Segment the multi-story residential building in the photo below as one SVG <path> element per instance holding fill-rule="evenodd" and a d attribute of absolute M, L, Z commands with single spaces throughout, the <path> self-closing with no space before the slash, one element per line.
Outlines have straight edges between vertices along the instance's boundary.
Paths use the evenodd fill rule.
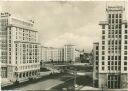
<path fill-rule="evenodd" d="M 41 55 L 41 57 L 42 61 L 47 62 L 54 61 L 58 61 L 59 60 L 59 56 L 58 49 L 59 48 L 47 47 L 42 46 L 41 52 L 42 50 Z"/>
<path fill-rule="evenodd" d="M 93 85 L 94 87 L 98 87 L 98 70 L 99 64 L 98 66 L 99 58 L 99 44 L 100 43 L 96 42 L 94 43 L 93 44 Z"/>
<path fill-rule="evenodd" d="M 126 17 L 125 8 L 122 6 L 107 6 L 106 10 L 106 14 L 107 18 L 105 21 L 101 21 L 99 25 L 101 26 L 102 32 L 102 38 L 100 42 L 99 43 L 99 64 L 98 62 L 99 68 L 98 72 L 99 76 L 98 80 L 99 82 L 99 87 L 105 87 L 114 89 L 115 88 L 128 88 L 128 23 L 126 19 Z"/>
<path fill-rule="evenodd" d="M 69 62 L 69 61 L 73 61 L 74 63 L 75 59 L 75 45 L 69 44 L 65 45 L 64 46 L 64 61 Z"/>
<path fill-rule="evenodd" d="M 43 62 L 48 62 L 52 61 L 55 62 L 60 61 L 58 62 L 63 61 L 64 62 L 75 61 L 75 58 L 79 56 L 77 52 L 75 52 L 75 48 L 74 45 L 73 45 L 69 44 L 71 45 L 66 45 L 62 48 L 47 47 L 42 46 L 41 53 L 41 60 L 45 61 Z"/>
<path fill-rule="evenodd" d="M 41 46 L 41 58 L 42 62 L 48 61 L 47 60 L 47 47 Z"/>
<path fill-rule="evenodd" d="M 59 48 L 58 51 L 58 57 L 59 55 L 58 61 L 64 62 L 64 48 Z"/>
<path fill-rule="evenodd" d="M 1 69 L 2 67 L 1 74 L 2 72 L 2 77 L 6 77 L 11 81 L 16 81 L 16 80 L 20 82 L 27 80 L 32 77 L 37 77 L 39 74 L 40 64 L 40 60 L 39 49 L 40 45 L 38 42 L 38 33 L 34 28 L 34 21 L 30 20 L 26 20 L 21 18 L 16 17 L 10 14 L 5 12 L 6 13 L 1 13 L 1 19 L 0 17 L 1 25 L 1 35 L 2 39 L 1 46 L 2 51 L 1 53 L 2 55 L 1 59 L 2 65 Z"/>
<path fill-rule="evenodd" d="M 58 61 L 59 57 L 58 52 L 58 48 L 56 48 L 50 47 L 51 53 L 51 60 L 52 60 L 56 62 Z"/>
<path fill-rule="evenodd" d="M 4 16 L 3 18 L 1 14 L 0 19 L 0 51 L 1 49 L 0 55 L 1 53 L 0 57 L 1 61 L 0 60 L 1 64 L 1 78 L 7 78 L 7 29 L 6 28 L 8 24 L 8 17 L 11 15 L 7 13 L 4 14 L 5 18 Z"/>

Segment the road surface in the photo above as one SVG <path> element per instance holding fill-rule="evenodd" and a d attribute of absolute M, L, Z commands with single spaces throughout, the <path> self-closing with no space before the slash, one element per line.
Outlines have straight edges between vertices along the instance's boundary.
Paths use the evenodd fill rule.
<path fill-rule="evenodd" d="M 13 89 L 15 90 L 48 90 L 55 86 L 63 83 L 64 82 L 56 79 L 48 79 L 48 80 L 36 83 L 27 85 L 27 86 L 22 87 L 18 88 Z"/>

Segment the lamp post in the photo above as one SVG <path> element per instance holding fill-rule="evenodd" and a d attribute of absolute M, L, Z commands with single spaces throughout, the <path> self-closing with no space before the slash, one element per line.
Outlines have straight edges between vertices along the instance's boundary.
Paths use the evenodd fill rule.
<path fill-rule="evenodd" d="M 74 72 L 74 91 L 77 86 L 76 81 L 76 79 L 77 71 L 75 69 Z"/>

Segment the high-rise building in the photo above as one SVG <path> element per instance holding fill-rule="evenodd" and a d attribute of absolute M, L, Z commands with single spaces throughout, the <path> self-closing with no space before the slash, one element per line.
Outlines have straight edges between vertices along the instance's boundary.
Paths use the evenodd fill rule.
<path fill-rule="evenodd" d="M 115 88 L 128 88 L 128 23 L 126 19 L 126 15 L 125 8 L 122 6 L 107 6 L 106 11 L 106 16 L 107 16 L 105 21 L 102 21 L 98 24 L 101 26 L 102 34 L 101 40 L 99 43 L 99 59 L 98 66 L 99 64 L 98 75 L 99 75 L 98 78 L 99 87 L 105 87 L 114 89 Z"/>
<path fill-rule="evenodd" d="M 59 59 L 59 52 L 58 54 L 59 50 L 58 52 L 59 49 L 58 48 L 50 47 L 46 47 L 42 46 L 41 49 L 41 60 L 45 62 L 56 61 L 60 60 Z"/>
<path fill-rule="evenodd" d="M 75 45 L 69 44 L 68 44 L 64 46 L 64 61 L 68 62 L 73 61 L 74 63 L 75 59 Z"/>
<path fill-rule="evenodd" d="M 63 62 L 64 60 L 64 48 L 60 48 L 58 49 L 58 53 L 59 59 L 57 60 Z"/>
<path fill-rule="evenodd" d="M 99 42 L 95 42 L 94 44 L 93 42 L 93 85 L 94 87 L 98 87 L 98 72 L 99 64 L 98 66 L 99 60 Z"/>
<path fill-rule="evenodd" d="M 51 61 L 56 62 L 58 61 L 61 62 L 59 61 L 63 62 L 61 61 L 66 62 L 75 61 L 75 57 L 76 59 L 79 55 L 79 52 L 75 51 L 75 46 L 70 44 L 66 45 L 65 46 L 61 48 L 47 47 L 42 46 L 41 49 L 41 60 L 45 62 L 47 62 Z"/>
<path fill-rule="evenodd" d="M 16 81 L 16 80 L 20 82 L 27 80 L 32 77 L 36 77 L 39 75 L 40 63 L 40 53 L 39 51 L 40 45 L 38 42 L 38 33 L 34 28 L 34 21 L 30 20 L 26 20 L 18 17 L 16 17 L 10 14 L 5 12 L 6 13 L 1 13 L 0 17 L 0 21 L 1 25 L 0 24 L 1 31 L 0 29 L 1 36 L 0 34 L 1 38 L 0 45 L 1 45 L 0 49 L 2 50 L 1 53 L 1 64 L 2 62 L 1 69 L 2 69 L 1 72 L 2 78 L 6 78 L 10 80 L 11 81 Z"/>

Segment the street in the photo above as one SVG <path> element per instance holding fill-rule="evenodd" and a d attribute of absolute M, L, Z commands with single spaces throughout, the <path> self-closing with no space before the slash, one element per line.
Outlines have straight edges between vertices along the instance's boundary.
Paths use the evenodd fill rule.
<path fill-rule="evenodd" d="M 56 79 L 48 79 L 48 80 L 35 83 L 27 85 L 27 86 L 16 88 L 13 90 L 48 90 L 53 87 L 62 83 L 64 82 Z"/>

